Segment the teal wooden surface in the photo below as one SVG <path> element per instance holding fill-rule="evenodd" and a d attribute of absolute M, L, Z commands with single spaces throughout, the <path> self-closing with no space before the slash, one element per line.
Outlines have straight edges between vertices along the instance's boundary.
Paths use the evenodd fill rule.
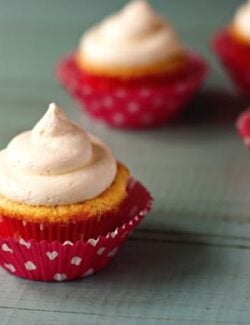
<path fill-rule="evenodd" d="M 69 115 L 92 132 L 100 136 L 111 146 L 117 157 L 127 163 L 133 174 L 147 185 L 155 198 L 154 209 L 128 241 L 120 254 L 106 270 L 83 281 L 55 284 L 31 282 L 16 278 L 0 270 L 0 324 L 159 324 L 184 325 L 213 324 L 250 324 L 250 184 L 250 156 L 237 135 L 234 125 L 236 116 L 249 102 L 238 96 L 214 57 L 209 47 L 209 39 L 218 27 L 226 24 L 241 1 L 233 0 L 208 1 L 204 0 L 167 1 L 151 0 L 155 6 L 172 19 L 184 41 L 205 56 L 211 64 L 211 72 L 204 88 L 187 110 L 182 119 L 170 127 L 140 132 L 129 132 L 113 130 L 91 120 L 80 112 L 72 100 L 59 86 L 54 76 L 54 67 L 58 58 L 75 47 L 84 29 L 124 4 L 124 0 L 110 1 L 86 0 L 62 1 L 0 0 L 0 145 L 2 149 L 14 135 L 23 130 L 28 129 L 41 117 L 51 101 L 57 101 Z"/>

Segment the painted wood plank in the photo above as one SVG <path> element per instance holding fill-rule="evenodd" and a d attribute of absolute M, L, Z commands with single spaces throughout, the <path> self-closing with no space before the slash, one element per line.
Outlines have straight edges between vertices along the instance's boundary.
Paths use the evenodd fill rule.
<path fill-rule="evenodd" d="M 82 316 L 77 314 L 57 313 L 44 312 L 36 311 L 16 310 L 11 314 L 5 311 L 1 314 L 1 320 L 3 324 L 14 325 L 18 324 L 33 325 L 39 325 L 43 324 L 50 325 L 58 324 L 67 325 L 116 325 L 118 324 L 123 325 L 129 324 L 130 325 L 159 325 L 163 324 L 174 325 L 198 325 L 202 324 L 207 325 L 248 325 L 248 322 L 240 321 L 233 322 L 229 321 L 225 322 L 221 321 L 218 322 L 214 321 L 199 320 L 197 321 L 187 320 L 180 318 L 176 317 L 176 319 L 162 319 L 158 318 L 154 319 L 137 318 L 112 316 L 112 318 L 104 316 L 86 315 Z"/>
<path fill-rule="evenodd" d="M 233 247 L 207 246 L 198 244 L 186 245 L 186 244 L 137 240 L 130 240 L 116 260 L 105 270 L 96 275 L 81 281 L 62 283 L 45 283 L 35 282 L 19 279 L 0 271 L 0 291 L 8 294 L 8 300 L 5 294 L 0 296 L 0 305 L 3 310 L 13 309 L 12 320 L 17 320 L 18 314 L 23 314 L 25 318 L 29 310 L 34 310 L 38 313 L 32 313 L 35 320 L 42 316 L 47 317 L 50 313 L 58 319 L 65 319 L 69 321 L 74 314 L 79 319 L 86 319 L 90 316 L 94 316 L 100 319 L 106 318 L 112 320 L 127 318 L 133 322 L 143 323 L 144 321 L 159 322 L 168 320 L 176 323 L 193 324 L 203 323 L 226 324 L 248 324 L 250 317 L 249 299 L 250 293 L 249 271 L 250 267 L 250 250 Z M 52 319 L 51 324 L 56 324 L 56 320 Z"/>
<path fill-rule="evenodd" d="M 240 321 L 211 321 L 201 320 L 195 321 L 184 319 L 179 317 L 168 319 L 162 319 L 159 317 L 154 319 L 137 318 L 132 318 L 128 316 L 124 317 L 115 316 L 111 318 L 106 316 L 85 315 L 61 313 L 56 312 L 54 313 L 37 311 L 16 310 L 11 312 L 7 311 L 1 312 L 1 320 L 3 324 L 14 325 L 18 324 L 33 325 L 39 325 L 43 324 L 50 325 L 58 324 L 67 325 L 117 325 L 117 324 L 124 325 L 128 324 L 131 325 L 159 325 L 163 324 L 174 325 L 198 325 L 202 324 L 207 325 L 248 325 L 248 322 Z"/>

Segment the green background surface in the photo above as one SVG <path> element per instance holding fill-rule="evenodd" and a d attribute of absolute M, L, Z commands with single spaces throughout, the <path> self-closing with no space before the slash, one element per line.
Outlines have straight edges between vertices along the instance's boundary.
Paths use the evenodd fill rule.
<path fill-rule="evenodd" d="M 248 101 L 236 94 L 228 79 L 217 62 L 210 48 L 210 40 L 215 31 L 229 22 L 240 1 L 227 0 L 211 1 L 204 0 L 166 1 L 152 1 L 153 5 L 172 20 L 185 43 L 203 55 L 210 63 L 210 73 L 202 90 L 177 123 L 158 129 L 139 132 L 112 130 L 90 119 L 81 113 L 67 93 L 62 90 L 54 76 L 54 69 L 58 58 L 75 48 L 83 31 L 89 26 L 122 6 L 126 1 L 48 0 L 41 1 L 21 0 L 0 0 L 0 147 L 4 147 L 12 137 L 23 130 L 30 129 L 46 110 L 49 103 L 55 101 L 62 106 L 69 115 L 90 131 L 101 137 L 113 150 L 118 158 L 126 163 L 136 177 L 144 182 L 155 198 L 154 209 L 134 233 L 113 263 L 105 270 L 94 276 L 82 281 L 58 284 L 38 283 L 17 279 L 0 270 L 0 324 L 187 324 L 250 324 L 250 199 L 250 157 L 235 129 L 235 120 L 240 111 L 248 105 Z"/>

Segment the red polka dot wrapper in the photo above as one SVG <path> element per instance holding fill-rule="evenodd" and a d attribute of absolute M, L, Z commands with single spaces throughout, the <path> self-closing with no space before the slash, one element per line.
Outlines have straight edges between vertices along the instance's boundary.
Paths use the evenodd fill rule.
<path fill-rule="evenodd" d="M 186 65 L 181 71 L 162 76 L 156 76 L 125 79 L 113 78 L 88 74 L 77 66 L 74 54 L 67 56 L 60 61 L 57 67 L 57 76 L 61 83 L 80 104 L 83 109 L 89 113 L 92 117 L 102 121 L 113 127 L 122 128 L 131 128 L 135 129 L 140 128 L 155 127 L 163 124 L 177 117 L 182 111 L 199 89 L 207 73 L 207 66 L 204 60 L 195 54 L 188 52 Z"/>
<path fill-rule="evenodd" d="M 249 109 L 245 111 L 241 114 L 237 120 L 236 126 L 239 133 L 248 149 L 250 150 L 250 107 Z"/>
<path fill-rule="evenodd" d="M 233 38 L 228 31 L 222 31 L 217 33 L 213 40 L 212 44 L 215 52 L 234 83 L 241 91 L 245 93 L 250 94 L 250 45 L 245 44 L 241 41 L 238 41 Z"/>
<path fill-rule="evenodd" d="M 66 241 L 62 243 L 58 241 L 51 242 L 43 240 L 39 241 L 32 239 L 26 241 L 22 238 L 17 239 L 0 237 L 0 265 L 6 270 L 12 274 L 20 277 L 32 280 L 49 281 L 61 281 L 77 279 L 85 277 L 94 273 L 105 267 L 116 254 L 129 235 L 142 220 L 151 207 L 152 203 L 152 198 L 150 194 L 143 185 L 136 180 L 132 179 L 129 184 L 128 192 L 129 192 L 124 212 L 127 216 L 127 220 L 124 224 L 103 236 L 96 237 L 96 239 L 92 238 L 87 241 Z"/>
<path fill-rule="evenodd" d="M 78 240 L 86 241 L 91 238 L 96 238 L 100 235 L 105 235 L 116 227 L 121 225 L 125 222 L 127 217 L 124 213 L 123 205 L 126 205 L 126 201 L 121 204 L 118 210 L 110 211 L 97 217 L 90 217 L 86 216 L 81 220 L 75 220 L 72 222 L 56 222 L 54 223 L 50 222 L 44 223 L 32 221 L 28 221 L 20 219 L 2 216 L 0 214 L 0 237 L 22 238 L 26 240 L 33 239 L 37 241 L 45 240 L 50 242 L 57 241 L 62 242 L 69 240 L 74 242 Z"/>

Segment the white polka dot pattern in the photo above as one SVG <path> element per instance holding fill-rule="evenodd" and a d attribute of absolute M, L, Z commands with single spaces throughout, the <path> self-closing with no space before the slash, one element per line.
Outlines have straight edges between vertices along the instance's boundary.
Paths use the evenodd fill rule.
<path fill-rule="evenodd" d="M 132 114 L 138 112 L 140 108 L 139 109 L 139 105 L 135 102 L 129 102 L 127 106 L 127 108 L 128 112 Z"/>
<path fill-rule="evenodd" d="M 73 246 L 74 244 L 70 241 L 65 241 L 63 244 L 63 246 Z"/>
<path fill-rule="evenodd" d="M 118 235 L 118 231 L 116 228 L 114 231 L 110 233 L 110 235 L 113 239 L 114 238 Z"/>
<path fill-rule="evenodd" d="M 59 282 L 64 281 L 67 279 L 67 275 L 63 273 L 56 273 L 53 278 L 54 280 Z"/>
<path fill-rule="evenodd" d="M 119 248 L 117 247 L 115 247 L 115 248 L 111 250 L 108 254 L 109 257 L 111 257 L 115 256 Z"/>
<path fill-rule="evenodd" d="M 122 125 L 124 123 L 125 119 L 124 115 L 121 113 L 116 113 L 115 115 L 114 113 L 113 119 L 113 123 L 117 126 Z"/>
<path fill-rule="evenodd" d="M 13 254 L 13 250 L 6 244 L 2 244 L 1 248 L 2 250 L 2 251 L 11 253 L 12 254 Z"/>
<path fill-rule="evenodd" d="M 28 262 L 24 263 L 24 265 L 26 269 L 26 270 L 31 271 L 36 270 L 36 265 L 31 261 L 26 261 Z"/>
<path fill-rule="evenodd" d="M 151 90 L 148 88 L 142 88 L 139 93 L 141 95 L 139 96 L 146 97 L 147 97 L 151 95 Z"/>
<path fill-rule="evenodd" d="M 73 265 L 79 266 L 81 263 L 82 262 L 82 258 L 78 256 L 74 256 L 73 258 L 72 256 L 71 263 Z"/>
<path fill-rule="evenodd" d="M 8 270 L 13 273 L 16 272 L 16 268 L 11 264 L 5 263 L 4 264 L 3 266 Z"/>
<path fill-rule="evenodd" d="M 107 108 L 111 108 L 114 103 L 112 97 L 105 97 L 103 100 L 103 106 Z"/>
<path fill-rule="evenodd" d="M 30 243 L 21 238 L 19 241 L 21 245 L 27 247 L 25 248 L 30 249 L 31 245 Z"/>
<path fill-rule="evenodd" d="M 94 273 L 94 269 L 92 268 L 88 269 L 83 275 L 83 277 L 86 277 L 92 275 Z"/>
<path fill-rule="evenodd" d="M 46 254 L 49 259 L 49 260 L 53 261 L 54 260 L 58 257 L 58 252 L 57 251 L 53 251 L 51 252 L 47 252 Z"/>
<path fill-rule="evenodd" d="M 119 98 L 123 98 L 126 97 L 126 89 L 124 88 L 118 88 L 115 93 L 115 96 Z"/>
<path fill-rule="evenodd" d="M 113 80 L 103 77 L 94 78 L 94 82 L 88 79 L 77 66 L 73 56 L 66 57 L 58 64 L 57 75 L 59 79 L 64 86 L 90 115 L 103 121 L 112 126 L 120 128 L 143 128 L 154 127 L 168 122 L 176 117 L 181 112 L 201 86 L 206 74 L 207 68 L 206 64 L 203 59 L 193 53 L 187 52 L 187 65 L 188 73 L 184 73 L 170 81 L 167 76 L 163 81 L 159 82 L 157 78 L 152 77 L 150 81 L 142 80 L 134 80 L 132 84 L 122 79 Z"/>
<path fill-rule="evenodd" d="M 91 86 L 90 88 L 88 85 L 86 85 L 82 87 L 82 94 L 85 95 L 90 95 L 92 92 Z"/>
<path fill-rule="evenodd" d="M 100 247 L 97 251 L 98 256 L 99 255 L 102 255 L 103 253 L 106 249 L 105 247 Z"/>
<path fill-rule="evenodd" d="M 134 179 L 131 179 L 128 189 L 128 199 L 123 212 L 127 217 L 127 222 L 105 236 L 100 236 L 96 239 L 92 238 L 86 242 L 82 241 L 73 242 L 67 241 L 61 243 L 57 241 L 50 243 L 44 240 L 39 242 L 32 240 L 26 241 L 23 239 L 16 240 L 11 238 L 0 238 L 0 265 L 8 271 L 18 276 L 34 280 L 53 281 L 62 281 L 85 277 L 94 273 L 106 266 L 115 255 L 128 236 L 143 218 L 151 207 L 152 199 L 147 190 L 138 182 Z"/>
<path fill-rule="evenodd" d="M 92 238 L 88 240 L 88 243 L 93 246 L 95 247 L 97 244 L 99 240 L 99 237 L 98 239 L 94 239 Z"/>

